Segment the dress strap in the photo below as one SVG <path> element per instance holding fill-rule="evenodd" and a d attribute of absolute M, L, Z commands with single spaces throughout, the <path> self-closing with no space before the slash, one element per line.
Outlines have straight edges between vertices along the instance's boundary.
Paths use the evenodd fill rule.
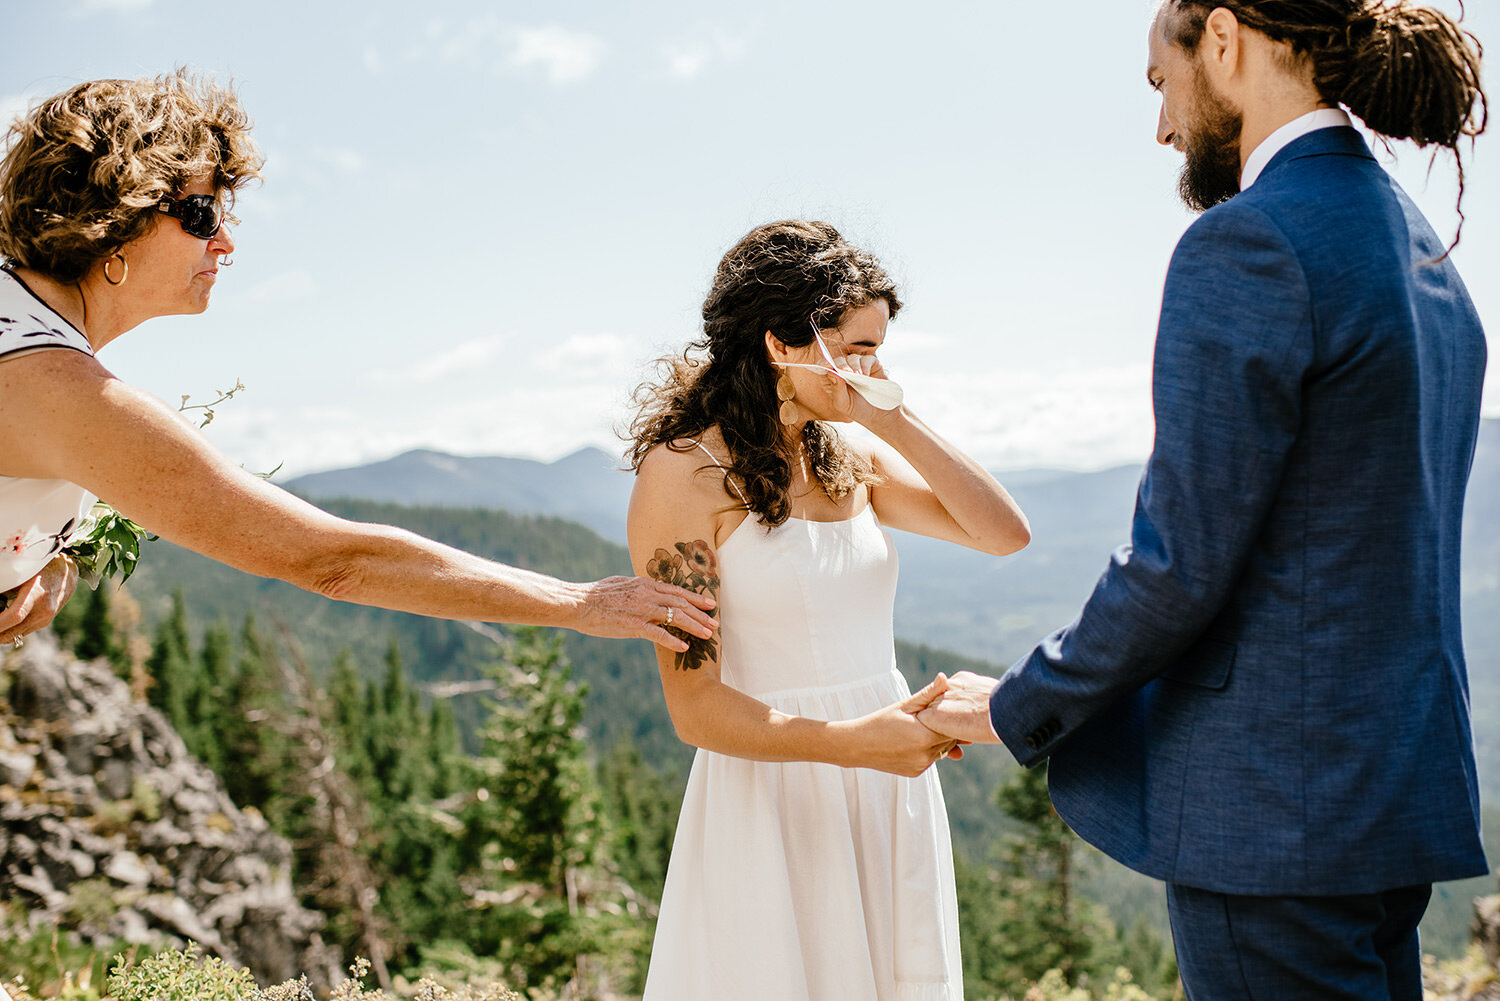
<path fill-rule="evenodd" d="M 700 440 L 695 443 L 698 448 L 702 450 L 719 469 L 725 473 L 725 480 L 738 496 L 747 509 L 751 507 L 737 483 L 733 480 L 728 471 Z"/>

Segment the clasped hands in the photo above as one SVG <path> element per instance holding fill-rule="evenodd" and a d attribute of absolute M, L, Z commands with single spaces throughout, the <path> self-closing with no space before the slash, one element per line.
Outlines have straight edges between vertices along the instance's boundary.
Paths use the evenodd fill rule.
<path fill-rule="evenodd" d="M 919 692 L 877 714 L 888 717 L 891 737 L 889 767 L 876 766 L 902 775 L 915 776 L 946 756 L 955 760 L 962 758 L 964 746 L 974 743 L 998 743 L 989 720 L 989 697 L 997 682 L 994 678 L 964 671 L 949 677 L 941 673 Z"/>

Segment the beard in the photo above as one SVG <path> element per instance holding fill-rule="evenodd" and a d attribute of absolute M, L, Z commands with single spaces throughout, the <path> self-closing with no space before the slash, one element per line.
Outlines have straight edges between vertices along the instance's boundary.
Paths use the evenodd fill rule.
<path fill-rule="evenodd" d="M 1201 72 L 1196 69 L 1194 88 L 1194 120 L 1184 136 L 1185 163 L 1179 176 L 1178 189 L 1181 198 L 1191 211 L 1201 213 L 1228 200 L 1240 192 L 1240 143 L 1243 127 L 1243 115 L 1216 94 Z"/>

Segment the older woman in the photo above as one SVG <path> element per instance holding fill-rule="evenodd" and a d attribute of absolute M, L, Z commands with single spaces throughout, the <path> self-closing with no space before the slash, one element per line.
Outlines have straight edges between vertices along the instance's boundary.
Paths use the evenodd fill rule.
<path fill-rule="evenodd" d="M 0 372 L 0 588 L 8 606 L 0 615 L 0 642 L 44 626 L 77 579 L 62 556 L 97 496 L 158 535 L 252 574 L 279 578 L 328 597 L 438 617 L 557 626 L 608 637 L 641 637 L 685 651 L 685 635 L 711 636 L 713 600 L 657 582 L 623 576 L 580 585 L 493 563 L 394 528 L 338 519 L 244 471 L 213 448 L 192 425 L 159 400 L 115 378 L 95 357 L 105 345 L 150 317 L 205 311 L 225 257 L 235 249 L 225 207 L 237 189 L 258 175 L 260 157 L 249 136 L 249 121 L 231 91 L 178 74 L 155 79 L 86 82 L 46 101 L 13 127 L 0 179 Z"/>

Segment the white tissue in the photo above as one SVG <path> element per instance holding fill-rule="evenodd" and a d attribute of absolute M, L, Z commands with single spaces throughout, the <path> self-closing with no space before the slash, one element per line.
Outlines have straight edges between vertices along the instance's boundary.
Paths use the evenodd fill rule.
<path fill-rule="evenodd" d="M 779 367 L 805 369 L 826 374 L 830 372 L 844 381 L 876 409 L 887 411 L 900 406 L 904 398 L 904 391 L 900 385 L 888 379 L 877 378 L 837 367 L 821 337 L 815 335 L 815 341 L 828 365 L 824 366 L 796 363 L 776 363 Z"/>

